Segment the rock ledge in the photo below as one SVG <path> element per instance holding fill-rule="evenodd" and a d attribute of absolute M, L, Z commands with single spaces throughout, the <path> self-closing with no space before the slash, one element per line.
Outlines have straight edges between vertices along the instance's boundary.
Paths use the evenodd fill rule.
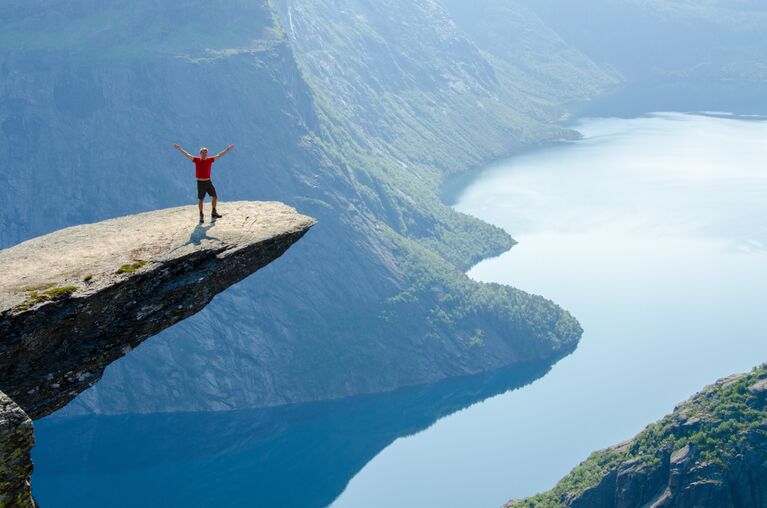
<path fill-rule="evenodd" d="M 276 259 L 316 223 L 280 202 L 233 202 L 220 206 L 224 218 L 212 223 L 197 224 L 197 207 L 190 206 L 154 211 L 61 230 L 20 244 L 0 252 L 4 275 L 0 282 L 0 388 L 35 420 L 61 407 L 100 378 L 106 366 L 158 332 L 201 310 L 215 295 Z"/>

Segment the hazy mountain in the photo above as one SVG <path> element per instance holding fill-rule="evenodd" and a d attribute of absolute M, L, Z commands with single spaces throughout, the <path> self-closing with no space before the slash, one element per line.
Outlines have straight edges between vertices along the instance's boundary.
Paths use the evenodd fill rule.
<path fill-rule="evenodd" d="M 631 80 L 648 80 L 690 78 L 715 80 L 730 79 L 764 81 L 767 76 L 767 10 L 763 2 L 748 0 L 597 0 L 583 5 L 563 0 L 519 0 L 531 8 L 569 44 L 586 53 L 599 64 L 609 64 Z"/>

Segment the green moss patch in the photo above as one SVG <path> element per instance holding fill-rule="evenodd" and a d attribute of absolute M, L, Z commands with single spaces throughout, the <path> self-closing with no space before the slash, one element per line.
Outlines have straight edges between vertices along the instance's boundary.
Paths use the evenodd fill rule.
<path fill-rule="evenodd" d="M 39 293 L 32 293 L 38 298 L 50 300 L 57 300 L 67 298 L 77 290 L 77 286 L 66 286 L 64 287 L 55 287 Z"/>
<path fill-rule="evenodd" d="M 84 276 L 82 280 L 87 283 L 91 281 L 93 277 L 93 274 L 88 274 Z"/>
<path fill-rule="evenodd" d="M 78 288 L 75 286 L 53 287 L 48 286 L 48 288 L 42 291 L 32 290 L 27 297 L 25 301 L 13 308 L 14 312 L 23 312 L 28 310 L 40 303 L 63 300 L 70 297 Z"/>
<path fill-rule="evenodd" d="M 133 262 L 121 265 L 118 269 L 116 273 L 120 274 L 131 273 L 135 272 L 150 262 L 147 261 L 138 259 L 140 260 L 134 260 Z"/>
<path fill-rule="evenodd" d="M 41 283 L 43 284 L 39 284 L 28 286 L 22 287 L 22 291 L 28 292 L 46 290 L 54 287 L 56 283 Z"/>

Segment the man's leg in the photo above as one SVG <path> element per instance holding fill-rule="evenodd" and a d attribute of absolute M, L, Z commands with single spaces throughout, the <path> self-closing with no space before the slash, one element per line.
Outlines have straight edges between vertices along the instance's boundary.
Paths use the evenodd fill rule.
<path fill-rule="evenodd" d="M 198 209 L 199 211 L 200 221 L 198 222 L 202 223 L 204 222 L 203 207 L 203 203 L 205 195 L 206 189 L 204 181 L 197 180 Z"/>
<path fill-rule="evenodd" d="M 217 193 L 215 188 L 211 182 L 211 195 L 210 193 L 212 200 L 212 213 L 211 215 L 212 219 L 221 218 L 222 216 L 217 211 Z"/>

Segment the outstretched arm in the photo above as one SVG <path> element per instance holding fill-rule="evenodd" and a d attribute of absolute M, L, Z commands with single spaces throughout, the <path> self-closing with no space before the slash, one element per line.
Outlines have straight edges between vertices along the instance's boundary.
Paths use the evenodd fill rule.
<path fill-rule="evenodd" d="M 173 147 L 180 151 L 183 155 L 187 157 L 188 159 L 193 160 L 193 156 L 189 153 L 184 150 L 179 144 L 174 144 Z"/>
<path fill-rule="evenodd" d="M 213 157 L 217 158 L 216 159 L 224 155 L 231 150 L 235 146 L 232 144 L 230 144 L 222 151 Z"/>

